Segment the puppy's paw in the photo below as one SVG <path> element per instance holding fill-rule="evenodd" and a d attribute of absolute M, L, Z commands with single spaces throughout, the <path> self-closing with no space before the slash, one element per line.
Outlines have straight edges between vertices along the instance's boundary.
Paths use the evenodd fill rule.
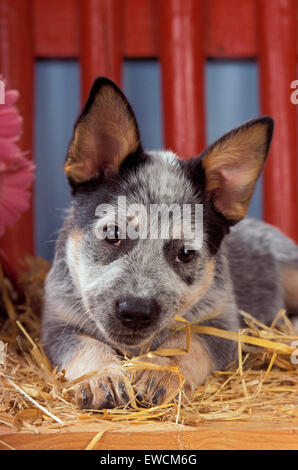
<path fill-rule="evenodd" d="M 121 366 L 121 362 L 110 347 L 96 340 L 85 335 L 80 335 L 79 338 L 81 347 L 76 350 L 69 361 L 65 365 L 65 378 L 70 381 L 76 380 L 86 374 L 96 372 L 93 376 L 81 383 L 80 387 L 76 390 L 76 401 L 78 406 L 82 409 L 95 409 L 112 408 L 127 403 L 129 399 L 125 384 L 129 384 L 127 378 Z"/>
<path fill-rule="evenodd" d="M 208 352 L 202 345 L 197 336 L 193 335 L 188 353 L 169 357 L 158 356 L 142 359 L 142 362 L 149 362 L 162 366 L 160 370 L 155 370 L 146 369 L 137 373 L 134 382 L 134 387 L 138 400 L 145 406 L 158 405 L 166 401 L 174 399 L 182 389 L 185 397 L 191 398 L 196 387 L 204 383 L 208 375 L 213 368 L 213 362 Z M 185 344 L 185 336 L 179 333 L 164 342 L 160 347 L 167 349 L 182 349 Z M 166 370 L 171 366 L 173 370 Z M 179 371 L 179 375 L 175 371 L 175 369 Z"/>
<path fill-rule="evenodd" d="M 129 402 L 129 395 L 126 386 L 126 378 L 123 372 L 116 370 L 118 371 L 101 372 L 83 383 L 76 392 L 76 401 L 79 408 L 84 409 L 110 409 L 125 404 Z"/>
<path fill-rule="evenodd" d="M 154 370 L 146 369 L 137 373 L 133 384 L 137 400 L 144 406 L 152 406 L 159 405 L 165 402 L 165 401 L 173 399 L 183 390 L 185 394 L 190 396 L 193 389 L 191 382 L 186 377 L 173 371 L 167 370 L 165 368 L 174 366 L 178 372 L 178 370 L 176 361 L 172 358 L 155 356 L 154 358 L 142 359 L 142 362 L 153 363 L 162 366 L 163 370 Z"/>

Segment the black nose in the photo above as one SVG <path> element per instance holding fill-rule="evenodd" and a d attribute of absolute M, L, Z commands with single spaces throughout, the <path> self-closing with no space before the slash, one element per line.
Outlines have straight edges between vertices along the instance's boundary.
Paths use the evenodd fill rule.
<path fill-rule="evenodd" d="M 153 299 L 134 298 L 126 298 L 122 300 L 117 302 L 116 309 L 117 315 L 123 325 L 128 328 L 137 329 L 142 329 L 148 327 L 154 323 L 158 317 L 159 311 L 159 307 L 157 302 Z"/>

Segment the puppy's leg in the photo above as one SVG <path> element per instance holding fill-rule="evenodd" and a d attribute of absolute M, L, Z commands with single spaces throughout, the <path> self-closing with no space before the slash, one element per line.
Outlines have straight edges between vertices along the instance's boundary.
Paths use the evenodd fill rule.
<path fill-rule="evenodd" d="M 70 381 L 78 378 L 86 374 L 97 371 L 97 373 L 82 383 L 76 392 L 76 400 L 79 407 L 92 409 L 111 408 L 129 402 L 128 394 L 126 390 L 124 373 L 119 360 L 113 350 L 105 344 L 85 334 L 80 334 L 76 333 L 74 328 L 61 324 L 45 329 L 49 334 L 44 334 L 45 349 L 51 361 L 54 365 L 58 365 L 60 369 L 65 370 L 65 378 Z"/>
<path fill-rule="evenodd" d="M 81 334 L 79 338 L 80 344 L 79 348 L 65 365 L 65 378 L 68 380 L 73 380 L 89 372 L 98 371 L 98 373 L 84 382 L 76 392 L 76 401 L 80 408 L 90 408 L 94 409 L 111 408 L 125 403 L 129 400 L 125 385 L 125 380 L 124 373 L 119 360 L 112 349 L 108 346 L 94 339 Z"/>
<path fill-rule="evenodd" d="M 164 366 L 178 366 L 181 373 L 185 378 L 184 387 L 185 392 L 190 398 L 196 386 L 204 383 L 207 377 L 214 368 L 213 359 L 197 335 L 192 335 L 189 354 L 166 357 L 156 356 L 152 358 L 146 358 L 144 362 L 152 362 Z M 179 379 L 178 375 L 172 372 L 151 370 L 144 370 L 137 375 L 134 386 L 139 398 L 142 403 L 156 405 L 163 402 L 169 396 L 179 389 Z M 177 349 L 185 349 L 186 343 L 186 339 L 185 332 L 180 332 L 168 338 L 161 344 L 159 349 L 169 349 L 173 348 Z"/>

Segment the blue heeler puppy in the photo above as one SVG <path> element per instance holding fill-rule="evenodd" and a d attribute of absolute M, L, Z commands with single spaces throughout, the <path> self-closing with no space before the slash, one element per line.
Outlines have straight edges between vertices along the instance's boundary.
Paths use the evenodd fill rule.
<path fill-rule="evenodd" d="M 41 340 L 52 363 L 65 371 L 65 379 L 72 380 L 93 371 L 99 373 L 83 383 L 77 392 L 78 406 L 85 408 L 113 407 L 128 402 L 120 355 L 138 354 L 144 348 L 185 348 L 185 330 L 172 335 L 170 328 L 176 315 L 184 316 L 189 322 L 209 317 L 202 324 L 235 331 L 240 327 L 240 308 L 268 323 L 282 307 L 294 314 L 298 312 L 298 247 L 275 228 L 264 223 L 244 218 L 257 180 L 265 162 L 273 131 L 273 120 L 266 116 L 248 122 L 228 133 L 211 145 L 198 157 L 184 161 L 169 151 L 144 151 L 135 117 L 125 97 L 115 84 L 106 78 L 97 78 L 94 83 L 87 102 L 76 124 L 65 164 L 65 171 L 72 190 L 73 200 L 57 242 L 55 259 L 46 281 Z M 203 208 L 202 242 L 199 247 L 186 239 L 183 229 L 178 237 L 174 217 L 170 217 L 169 237 L 125 237 L 119 199 L 128 205 L 141 205 L 149 211 L 149 207 L 189 206 Z M 189 354 L 170 357 L 154 357 L 149 360 L 162 365 L 178 365 L 185 378 L 185 393 L 190 394 L 215 369 L 224 369 L 235 356 L 235 343 L 216 337 L 193 334 Z M 156 404 L 162 402 L 176 386 L 177 377 L 166 372 L 145 370 L 136 374 L 133 386 L 139 398 Z M 137 212 L 133 216 L 123 213 L 136 232 L 142 229 L 142 218 Z M 96 212 L 103 204 L 107 211 Z M 103 236 L 98 236 L 98 227 L 102 228 Z M 157 226 L 162 222 L 162 212 Z"/>

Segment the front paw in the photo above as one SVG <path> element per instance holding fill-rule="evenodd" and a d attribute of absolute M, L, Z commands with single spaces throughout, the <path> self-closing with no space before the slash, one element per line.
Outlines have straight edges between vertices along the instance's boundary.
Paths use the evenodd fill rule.
<path fill-rule="evenodd" d="M 129 402 L 129 393 L 127 389 L 127 379 L 121 370 L 109 371 L 97 374 L 81 385 L 76 393 L 76 402 L 80 409 L 108 409 L 123 405 Z"/>
<path fill-rule="evenodd" d="M 168 357 L 158 356 L 158 350 L 155 355 L 141 359 L 142 362 L 153 363 L 153 367 L 144 369 L 136 373 L 134 384 L 134 388 L 137 394 L 137 397 L 143 405 L 158 405 L 162 403 L 172 401 L 182 390 L 185 397 L 191 398 L 196 387 L 204 383 L 208 375 L 214 368 L 213 362 L 208 352 L 203 346 L 197 336 L 193 335 L 191 339 L 189 351 L 187 353 Z M 182 334 L 177 334 L 167 340 L 161 345 L 161 349 L 178 349 L 182 350 L 185 345 L 185 336 Z"/>
<path fill-rule="evenodd" d="M 161 366 L 161 370 L 156 370 L 158 368 L 141 370 L 136 373 L 133 385 L 136 395 L 137 400 L 144 406 L 155 406 L 173 400 L 182 391 L 188 396 L 190 396 L 193 389 L 193 386 L 188 377 L 183 376 L 177 362 L 172 358 L 154 356 L 156 357 L 142 359 L 142 362 L 147 363 L 149 367 L 152 363 L 155 365 Z"/>

